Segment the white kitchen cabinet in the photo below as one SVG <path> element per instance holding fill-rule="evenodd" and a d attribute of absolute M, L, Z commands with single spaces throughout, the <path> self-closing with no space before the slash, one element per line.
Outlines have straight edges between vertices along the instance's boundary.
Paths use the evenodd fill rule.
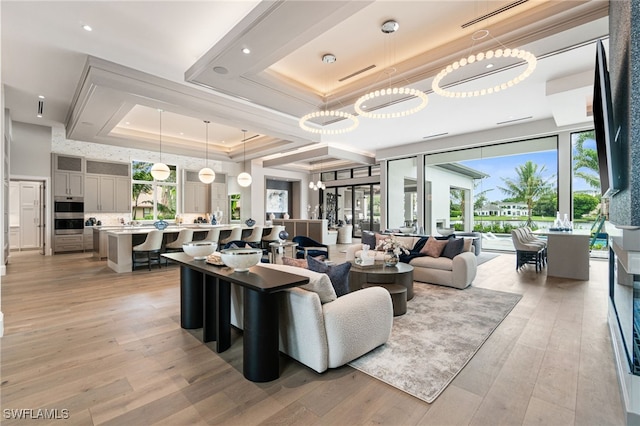
<path fill-rule="evenodd" d="M 87 172 L 85 178 L 85 213 L 126 213 L 130 212 L 131 189 L 131 182 L 129 176 L 129 165 L 125 163 L 114 163 L 92 160 L 87 160 Z"/>
<path fill-rule="evenodd" d="M 92 227 L 85 227 L 83 235 L 83 247 L 84 251 L 92 251 L 93 249 L 93 239 L 94 235 Z"/>
<path fill-rule="evenodd" d="M 65 196 L 82 197 L 84 194 L 84 176 L 82 173 L 66 172 L 54 172 L 54 196 Z"/>
<path fill-rule="evenodd" d="M 186 170 L 184 173 L 183 196 L 183 213 L 197 213 L 203 215 L 211 211 L 210 198 L 210 184 L 205 184 L 200 181 L 198 176 L 198 172 Z"/>
<path fill-rule="evenodd" d="M 184 186 L 184 213 L 206 213 L 210 211 L 208 192 L 208 184 L 188 182 Z"/>
<path fill-rule="evenodd" d="M 72 235 L 54 235 L 54 250 L 57 254 L 57 252 L 82 251 L 84 246 L 83 241 L 83 234 L 74 234 Z"/>
<path fill-rule="evenodd" d="M 80 197 L 84 196 L 84 159 L 81 157 L 54 154 L 53 158 L 54 180 L 54 196 L 75 196 Z"/>

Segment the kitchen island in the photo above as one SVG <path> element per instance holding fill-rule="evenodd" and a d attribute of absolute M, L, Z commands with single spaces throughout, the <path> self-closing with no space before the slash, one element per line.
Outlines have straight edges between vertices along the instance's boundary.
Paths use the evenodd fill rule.
<path fill-rule="evenodd" d="M 152 226 L 122 226 L 120 227 L 109 227 L 99 231 L 99 237 L 96 244 L 95 233 L 94 236 L 94 250 L 97 248 L 97 256 L 95 250 L 93 257 L 101 257 L 100 250 L 101 240 L 106 236 L 106 254 L 108 267 L 118 273 L 132 272 L 132 247 L 142 243 L 150 231 L 156 229 Z M 172 225 L 163 230 L 164 235 L 163 240 L 163 245 L 174 240 L 181 229 L 189 228 L 194 230 L 193 241 L 202 240 L 206 237 L 209 230 L 214 227 L 219 228 L 223 231 L 229 231 L 235 227 L 239 227 L 239 225 L 231 225 L 225 224 L 219 225 L 197 224 L 186 224 L 181 226 Z"/>

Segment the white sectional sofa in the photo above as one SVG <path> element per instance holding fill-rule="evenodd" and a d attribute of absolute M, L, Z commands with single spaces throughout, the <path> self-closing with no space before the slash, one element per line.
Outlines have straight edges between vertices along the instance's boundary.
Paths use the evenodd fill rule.
<path fill-rule="evenodd" d="M 330 368 L 339 367 L 363 355 L 386 342 L 390 336 L 393 319 L 393 311 L 391 299 L 388 291 L 381 287 L 374 287 L 347 294 L 338 298 L 327 275 L 301 268 L 291 266 L 270 264 L 261 264 L 258 266 L 277 269 L 310 278 L 310 283 L 304 286 L 289 289 L 279 293 L 279 303 L 280 351 L 288 355 L 318 372 L 323 372 Z M 241 286 L 231 285 L 231 322 L 235 326 L 243 330 L 243 294 Z"/>
<path fill-rule="evenodd" d="M 473 251 L 473 246 L 468 239 L 468 246 L 467 250 L 450 259 L 445 257 L 435 257 L 426 256 L 414 258 L 408 263 L 414 267 L 413 278 L 416 281 L 442 285 L 462 289 L 468 287 L 472 282 L 476 275 L 477 269 L 477 263 L 476 256 Z M 347 247 L 346 258 L 347 261 L 354 261 L 356 257 L 360 256 L 362 248 L 362 244 L 355 244 Z M 395 239 L 404 244 L 405 247 L 411 249 L 420 238 L 416 236 L 396 236 Z M 384 251 L 373 251 L 376 260 L 381 261 L 384 259 Z"/>

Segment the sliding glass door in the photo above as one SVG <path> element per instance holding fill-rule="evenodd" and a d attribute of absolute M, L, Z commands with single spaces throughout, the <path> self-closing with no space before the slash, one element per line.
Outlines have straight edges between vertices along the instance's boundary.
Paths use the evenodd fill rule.
<path fill-rule="evenodd" d="M 326 213 L 325 218 L 333 220 L 330 226 L 345 224 L 353 224 L 353 237 L 360 237 L 363 230 L 380 230 L 381 211 L 380 204 L 380 184 L 367 184 L 365 185 L 354 185 L 329 188 L 324 192 L 323 203 Z"/>

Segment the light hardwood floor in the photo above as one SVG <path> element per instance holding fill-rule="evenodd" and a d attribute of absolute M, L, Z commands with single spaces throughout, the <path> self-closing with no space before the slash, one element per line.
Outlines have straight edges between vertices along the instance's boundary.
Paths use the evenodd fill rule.
<path fill-rule="evenodd" d="M 216 355 L 212 344 L 202 345 L 199 333 L 179 328 L 179 267 L 115 274 L 102 262 L 93 260 L 89 254 L 70 254 L 45 257 L 33 252 L 11 253 L 7 276 L 2 278 L 2 310 L 5 316 L 5 335 L 1 340 L 1 403 L 3 424 L 24 423 L 5 419 L 5 409 L 67 409 L 70 417 L 63 424 L 91 425 L 96 424 L 123 425 L 267 424 L 514 425 L 623 425 L 624 421 L 607 322 L 607 264 L 602 261 L 591 261 L 591 281 L 582 282 L 549 278 L 530 269 L 517 274 L 514 255 L 504 254 L 480 266 L 474 286 L 524 294 L 522 299 L 464 369 L 433 404 L 427 404 L 347 366 L 318 374 L 283 355 L 280 379 L 261 385 L 244 380 L 242 373 L 242 342 L 236 334 L 231 349 Z M 332 246 L 332 260 L 344 257 L 340 246 Z"/>

